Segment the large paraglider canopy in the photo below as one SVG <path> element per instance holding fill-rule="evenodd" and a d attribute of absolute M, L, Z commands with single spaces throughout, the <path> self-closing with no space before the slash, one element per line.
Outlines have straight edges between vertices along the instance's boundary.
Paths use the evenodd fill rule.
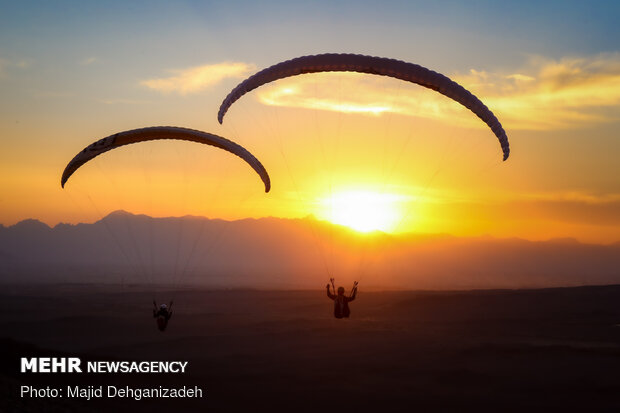
<path fill-rule="evenodd" d="M 219 136 L 201 131 L 178 127 L 161 126 L 159 127 L 150 127 L 131 130 L 114 134 L 99 140 L 86 147 L 73 158 L 66 167 L 62 175 L 61 184 L 63 188 L 70 176 L 83 165 L 100 154 L 130 144 L 154 140 L 167 139 L 189 141 L 212 146 L 225 150 L 239 157 L 249 164 L 259 176 L 265 185 L 265 193 L 270 191 L 270 178 L 267 172 L 259 160 L 247 150 L 234 142 Z"/>
<path fill-rule="evenodd" d="M 265 84 L 276 80 L 307 73 L 330 72 L 357 72 L 387 76 L 414 83 L 434 90 L 456 101 L 470 110 L 489 126 L 498 139 L 503 152 L 503 161 L 509 157 L 510 150 L 507 136 L 501 124 L 494 114 L 475 96 L 465 88 L 444 75 L 419 65 L 394 59 L 353 54 L 341 54 L 329 53 L 299 57 L 273 65 L 249 77 L 232 90 L 222 103 L 218 113 L 218 120 L 221 124 L 225 115 L 231 105 L 245 94 Z"/>

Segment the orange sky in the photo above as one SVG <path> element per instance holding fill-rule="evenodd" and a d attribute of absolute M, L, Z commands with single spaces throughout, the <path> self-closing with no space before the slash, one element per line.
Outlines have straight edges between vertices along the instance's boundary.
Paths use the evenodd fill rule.
<path fill-rule="evenodd" d="M 10 225 L 27 218 L 37 218 L 49 224 L 91 222 L 117 209 L 157 216 L 202 215 L 227 219 L 268 216 L 293 217 L 312 215 L 362 228 L 380 215 L 389 216 L 389 224 L 376 224 L 379 229 L 395 232 L 420 232 L 544 239 L 567 236 L 598 244 L 620 241 L 620 140 L 616 137 L 620 116 L 620 56 L 618 51 L 592 50 L 551 54 L 540 50 L 527 50 L 517 56 L 483 53 L 467 59 L 448 59 L 459 47 L 459 41 L 441 53 L 416 45 L 394 44 L 394 50 L 373 49 L 367 53 L 400 58 L 441 71 L 477 95 L 499 118 L 507 132 L 512 151 L 508 162 L 501 162 L 501 150 L 493 133 L 471 112 L 438 93 L 405 82 L 369 75 L 347 74 L 306 75 L 282 80 L 253 91 L 232 106 L 222 127 L 216 121 L 217 107 L 229 90 L 248 75 L 279 61 L 309 52 L 302 47 L 293 48 L 288 44 L 259 57 L 232 35 L 233 52 L 189 53 L 183 59 L 161 58 L 154 52 L 136 56 L 117 39 L 114 48 L 105 52 L 86 49 L 78 38 L 67 44 L 74 54 L 49 55 L 16 39 L 0 56 L 0 85 L 2 93 L 0 172 L 0 224 Z M 272 177 L 272 192 L 264 195 L 259 179 L 247 165 L 228 153 L 193 144 L 154 142 L 107 153 L 81 168 L 62 191 L 59 180 L 65 165 L 78 151 L 95 140 L 123 130 L 158 125 L 191 127 L 224 136 L 248 148 L 265 166 Z M 101 31 L 97 39 L 116 39 L 116 34 Z M 178 50 L 192 49 L 188 40 Z M 123 69 L 113 64 L 121 60 L 127 62 Z M 446 38 L 438 37 L 436 41 L 451 45 Z M 499 38 L 492 49 L 501 50 Z M 372 195 L 378 202 L 362 201 Z M 144 39 L 143 51 L 152 44 Z M 65 68 L 59 76 L 55 65 Z M 555 40 L 548 39 L 550 51 Z"/>

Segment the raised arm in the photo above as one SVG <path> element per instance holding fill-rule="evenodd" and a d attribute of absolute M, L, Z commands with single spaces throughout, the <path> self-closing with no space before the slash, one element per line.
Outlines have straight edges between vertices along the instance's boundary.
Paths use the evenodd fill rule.
<path fill-rule="evenodd" d="M 333 294 L 331 294 L 330 289 L 330 284 L 327 284 L 326 288 L 327 290 L 327 296 L 331 299 L 333 300 L 337 297 Z"/>
<path fill-rule="evenodd" d="M 351 296 L 350 295 L 348 302 L 352 301 L 356 298 L 357 290 L 357 282 L 355 282 Z"/>

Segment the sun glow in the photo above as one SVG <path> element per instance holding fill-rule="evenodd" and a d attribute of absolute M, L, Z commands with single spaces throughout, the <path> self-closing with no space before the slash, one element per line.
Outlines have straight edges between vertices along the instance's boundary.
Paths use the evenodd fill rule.
<path fill-rule="evenodd" d="M 402 212 L 399 204 L 403 201 L 404 197 L 399 195 L 367 191 L 354 190 L 335 193 L 320 200 L 321 216 L 333 223 L 349 227 L 357 231 L 365 233 L 377 230 L 385 232 L 393 232 L 402 218 Z"/>

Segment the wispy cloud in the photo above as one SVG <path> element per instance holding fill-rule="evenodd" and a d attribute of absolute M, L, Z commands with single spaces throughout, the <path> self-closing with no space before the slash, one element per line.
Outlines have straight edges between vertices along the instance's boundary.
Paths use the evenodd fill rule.
<path fill-rule="evenodd" d="M 608 193 L 598 194 L 573 191 L 567 192 L 547 192 L 541 193 L 519 194 L 518 199 L 525 199 L 531 201 L 543 201 L 566 202 L 575 202 L 587 204 L 604 204 L 615 203 L 620 204 L 620 193 Z"/>
<path fill-rule="evenodd" d="M 119 98 L 121 99 L 101 99 L 97 101 L 99 102 L 108 105 L 137 105 L 150 104 L 154 103 L 152 101 L 144 100 L 125 99 Z"/>
<path fill-rule="evenodd" d="M 567 57 L 557 60 L 535 57 L 519 72 L 508 74 L 471 71 L 467 74 L 454 76 L 455 80 L 475 90 L 496 113 L 513 129 L 562 129 L 602 122 L 614 121 L 620 119 L 620 52 L 589 57 Z"/>
<path fill-rule="evenodd" d="M 12 68 L 25 69 L 31 66 L 31 62 L 27 60 L 22 60 L 16 61 L 0 58 L 0 78 L 8 76 L 9 70 Z"/>
<path fill-rule="evenodd" d="M 594 194 L 574 192 L 565 193 L 515 194 L 493 200 L 469 199 L 452 196 L 446 197 L 438 193 L 437 197 L 420 199 L 410 207 L 415 210 L 416 206 L 422 214 L 431 219 L 440 217 L 443 226 L 446 222 L 456 227 L 465 223 L 474 227 L 485 228 L 491 233 L 505 231 L 509 234 L 526 237 L 539 237 L 576 236 L 581 239 L 599 242 L 620 242 L 620 194 Z M 577 232 L 574 228 L 580 228 Z"/>
<path fill-rule="evenodd" d="M 79 61 L 79 64 L 83 66 L 87 66 L 92 64 L 98 61 L 98 58 L 92 56 L 83 59 Z"/>
<path fill-rule="evenodd" d="M 178 93 L 184 95 L 199 92 L 222 81 L 227 78 L 243 78 L 255 71 L 255 66 L 250 64 L 239 62 L 225 62 L 216 64 L 198 66 L 184 69 L 170 70 L 171 76 L 158 78 L 154 78 L 141 81 L 140 84 L 154 90 L 166 93 Z"/>
<path fill-rule="evenodd" d="M 538 57 L 532 58 L 522 69 L 500 73 L 472 70 L 464 74 L 451 74 L 450 77 L 474 93 L 495 113 L 506 128 L 540 130 L 561 129 L 612 121 L 620 119 L 620 52 L 589 57 L 567 58 L 554 60 Z M 377 77 L 353 73 L 331 73 L 288 78 L 262 88 L 257 93 L 258 99 L 265 104 L 272 105 L 377 115 L 391 112 L 411 116 L 436 119 L 449 119 L 453 123 L 474 127 L 485 127 L 467 109 L 445 97 L 423 88 L 410 88 Z"/>
<path fill-rule="evenodd" d="M 543 226 L 550 222 L 569 222 L 575 224 L 604 226 L 608 229 L 620 226 L 620 198 L 616 196 L 603 199 L 591 200 L 587 199 L 555 198 L 525 199 L 509 201 L 493 206 L 478 205 L 479 209 L 487 209 L 487 215 L 493 216 L 492 209 L 502 211 L 506 220 L 522 221 L 526 220 L 537 221 L 539 226 Z"/>
<path fill-rule="evenodd" d="M 270 105 L 294 107 L 355 113 L 379 116 L 386 113 L 394 113 L 429 118 L 436 118 L 458 113 L 460 118 L 465 118 L 466 109 L 444 97 L 435 98 L 434 92 L 424 89 L 410 88 L 399 86 L 399 81 L 387 81 L 382 77 L 377 77 L 356 73 L 321 73 L 311 75 L 288 78 L 258 90 L 257 97 L 262 103 Z"/>
<path fill-rule="evenodd" d="M 52 99 L 67 98 L 74 97 L 75 93 L 74 92 L 66 91 L 59 91 L 48 90 L 44 91 L 38 91 L 34 92 L 33 96 L 40 99 Z"/>
<path fill-rule="evenodd" d="M 476 195 L 476 199 L 483 203 L 494 205 L 519 202 L 537 203 L 541 202 L 560 203 L 576 203 L 590 205 L 604 205 L 615 204 L 620 205 L 620 193 L 597 193 L 578 191 L 557 191 L 535 192 L 505 192 L 495 191 Z M 428 202 L 446 203 L 463 202 L 470 202 L 471 195 L 464 195 L 459 191 L 450 190 L 445 188 L 429 189 L 427 192 L 428 196 L 424 198 Z M 419 189 L 413 187 L 407 187 L 407 191 L 414 191 Z"/>

